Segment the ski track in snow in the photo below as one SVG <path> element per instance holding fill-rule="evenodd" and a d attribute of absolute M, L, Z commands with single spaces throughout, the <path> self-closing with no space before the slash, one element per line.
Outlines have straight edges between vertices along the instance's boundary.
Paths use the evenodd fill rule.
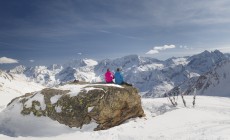
<path fill-rule="evenodd" d="M 225 140 L 230 139 L 230 134 L 229 136 L 230 128 L 230 98 L 202 96 L 197 96 L 196 106 L 192 108 L 192 96 L 187 96 L 186 99 L 188 107 L 184 107 L 180 98 L 178 98 L 178 106 L 174 108 L 166 98 L 146 99 L 142 99 L 142 105 L 146 115 L 146 117 L 131 119 L 120 125 L 107 130 L 99 131 L 93 131 L 92 129 L 95 125 L 84 126 L 82 130 L 74 128 L 69 128 L 51 120 L 43 118 L 36 119 L 32 116 L 28 117 L 28 121 L 35 121 L 32 123 L 24 124 L 23 128 L 26 130 L 21 132 L 23 132 L 24 136 L 20 135 L 16 137 L 11 137 L 6 135 L 0 134 L 0 139 L 3 140 L 59 140 L 70 139 L 95 140 L 107 139 L 112 140 L 150 140 L 154 139 L 167 140 L 192 140 L 196 139 L 203 140 Z M 10 122 L 12 126 L 8 126 L 8 130 L 18 126 L 19 128 L 13 130 L 20 129 L 20 124 L 14 125 L 13 121 L 14 117 L 10 116 L 2 111 L 0 114 L 0 130 L 1 134 L 4 128 L 1 124 L 2 123 L 6 125 Z M 38 125 L 38 123 L 50 123 L 49 127 L 42 131 L 42 125 Z M 27 125 L 32 130 L 30 131 L 26 132 Z M 49 129 L 53 129 L 56 130 L 49 134 Z M 33 126 L 38 130 L 33 131 Z M 3 120 L 8 122 L 1 122 Z"/>

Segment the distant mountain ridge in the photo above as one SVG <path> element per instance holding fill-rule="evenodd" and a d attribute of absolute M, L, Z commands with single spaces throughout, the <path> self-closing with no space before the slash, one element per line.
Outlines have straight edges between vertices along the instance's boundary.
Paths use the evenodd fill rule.
<path fill-rule="evenodd" d="M 197 94 L 201 95 L 218 96 L 224 96 L 229 97 L 230 95 L 230 85 L 229 87 L 230 81 L 230 60 L 224 60 L 219 63 L 210 71 L 198 77 L 197 77 L 195 81 L 190 83 L 191 84 L 182 83 L 184 84 L 177 86 L 181 89 L 181 93 L 185 94 L 186 95 Z M 168 92 L 172 92 L 176 89 L 174 87 L 173 89 Z"/>
<path fill-rule="evenodd" d="M 66 64 L 62 65 L 53 65 L 49 67 L 42 66 L 38 66 L 29 68 L 23 66 L 19 66 L 9 71 L 9 73 L 14 74 L 21 74 L 26 76 L 29 81 L 33 81 L 41 84 L 50 87 L 77 79 L 82 81 L 93 82 L 99 82 L 104 81 L 104 74 L 109 67 L 113 72 L 117 67 L 121 68 L 124 76 L 125 81 L 132 84 L 139 89 L 143 97 L 161 97 L 165 93 L 169 91 L 174 87 L 186 82 L 192 78 L 191 83 L 195 79 L 209 71 L 217 64 L 230 58 L 226 55 L 217 50 L 213 51 L 214 52 L 205 51 L 199 54 L 191 56 L 183 57 L 174 57 L 163 61 L 148 57 L 141 57 L 137 55 L 131 55 L 111 60 L 112 59 L 106 59 L 98 62 L 94 60 L 90 59 L 86 59 L 74 60 Z"/>

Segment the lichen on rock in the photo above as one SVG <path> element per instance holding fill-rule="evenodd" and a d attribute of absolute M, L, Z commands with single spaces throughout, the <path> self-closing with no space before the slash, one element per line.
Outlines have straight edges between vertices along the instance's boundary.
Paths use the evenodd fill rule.
<path fill-rule="evenodd" d="M 131 86 L 125 86 L 121 87 L 115 86 L 110 86 L 103 84 L 96 84 L 98 85 L 90 84 L 86 84 L 85 86 L 81 86 L 80 92 L 74 96 L 69 95 L 70 90 L 65 90 L 46 88 L 39 92 L 31 93 L 14 99 L 8 104 L 13 104 L 17 100 L 21 103 L 23 107 L 21 111 L 21 115 L 28 115 L 32 113 L 35 117 L 45 116 L 57 121 L 70 127 L 77 127 L 81 128 L 85 124 L 89 124 L 93 120 L 99 125 L 94 130 L 101 130 L 110 128 L 118 125 L 131 118 L 140 117 L 144 116 L 144 112 L 142 108 L 141 103 L 140 97 L 137 89 Z M 55 102 L 51 102 L 51 97 L 56 98 Z M 70 85 L 73 86 L 78 86 L 76 85 Z M 41 100 L 41 96 L 43 99 Z"/>

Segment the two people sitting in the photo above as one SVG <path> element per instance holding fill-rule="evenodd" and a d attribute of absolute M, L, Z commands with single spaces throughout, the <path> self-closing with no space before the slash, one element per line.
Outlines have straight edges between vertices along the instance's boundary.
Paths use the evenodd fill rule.
<path fill-rule="evenodd" d="M 132 86 L 132 85 L 125 82 L 124 83 L 123 77 L 120 71 L 121 71 L 120 68 L 116 68 L 118 69 L 116 71 L 114 75 L 108 68 L 107 71 L 105 74 L 105 79 L 106 83 L 113 83 L 113 79 L 115 79 L 115 83 L 121 85 L 125 85 Z"/>

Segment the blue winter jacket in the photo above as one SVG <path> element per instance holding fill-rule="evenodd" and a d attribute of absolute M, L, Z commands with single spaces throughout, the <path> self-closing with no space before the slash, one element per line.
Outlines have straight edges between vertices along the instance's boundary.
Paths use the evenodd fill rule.
<path fill-rule="evenodd" d="M 120 72 L 116 71 L 114 76 L 115 80 L 115 83 L 118 84 L 122 84 L 123 82 L 123 77 Z"/>

